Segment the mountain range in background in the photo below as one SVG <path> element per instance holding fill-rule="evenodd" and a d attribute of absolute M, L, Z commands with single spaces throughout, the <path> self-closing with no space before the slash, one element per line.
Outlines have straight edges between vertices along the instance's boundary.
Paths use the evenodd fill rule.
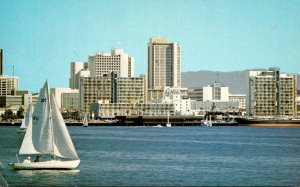
<path fill-rule="evenodd" d="M 214 71 L 207 71 L 204 70 L 200 71 L 194 71 L 182 72 L 181 76 L 182 86 L 184 88 L 190 88 L 201 87 L 209 85 L 214 83 L 215 82 L 219 82 L 223 84 L 223 86 L 229 87 L 229 93 L 236 94 L 246 94 L 247 87 L 248 81 L 248 74 L 249 70 L 239 71 L 226 72 Z M 297 87 L 299 90 L 300 86 L 300 76 L 298 73 L 297 78 Z M 257 70 L 263 70 L 261 69 L 254 69 Z"/>

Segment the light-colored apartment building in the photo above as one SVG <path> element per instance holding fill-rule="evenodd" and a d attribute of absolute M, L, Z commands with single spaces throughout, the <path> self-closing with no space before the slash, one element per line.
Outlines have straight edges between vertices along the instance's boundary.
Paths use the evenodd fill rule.
<path fill-rule="evenodd" d="M 189 96 L 192 100 L 201 101 L 222 101 L 224 102 L 229 101 L 229 87 L 224 86 L 220 83 L 216 83 L 216 82 L 210 85 L 198 88 L 194 88 L 188 89 L 188 98 Z"/>
<path fill-rule="evenodd" d="M 243 110 L 246 110 L 246 94 L 229 94 L 229 101 L 232 102 L 238 102 L 239 104 L 239 108 Z"/>
<path fill-rule="evenodd" d="M 176 87 L 181 88 L 181 49 L 179 44 L 174 42 L 174 43 L 169 42 L 167 38 L 150 38 L 148 45 L 148 89 L 154 89 L 163 90 L 165 86 L 172 87 Z"/>
<path fill-rule="evenodd" d="M 214 110 L 217 110 L 225 112 L 233 112 L 241 110 L 245 110 L 245 104 L 246 96 L 242 94 L 230 94 L 229 91 L 229 87 L 227 87 L 218 82 L 216 82 L 210 85 L 198 88 L 192 88 L 188 90 L 188 97 L 191 98 L 191 112 L 196 115 L 200 114 L 204 114 L 204 111 L 209 111 L 213 110 L 213 106 L 215 106 Z"/>
<path fill-rule="evenodd" d="M 134 75 L 134 59 L 133 57 L 129 57 L 127 53 L 124 53 L 123 49 L 115 48 L 111 50 L 111 53 L 98 53 L 95 55 L 90 55 L 88 61 L 88 65 L 90 72 L 91 77 L 100 77 L 106 75 L 104 74 L 109 74 L 114 71 L 120 72 L 119 73 L 121 78 L 122 77 L 133 77 Z"/>
<path fill-rule="evenodd" d="M 0 96 L 13 95 L 15 95 L 15 93 L 19 88 L 19 77 L 13 76 L 7 76 L 4 75 L 0 76 Z"/>
<path fill-rule="evenodd" d="M 280 73 L 279 68 L 271 68 L 266 71 L 249 71 L 249 86 L 247 98 L 247 114 L 255 116 L 284 116 L 295 117 L 297 112 L 296 105 L 296 97 L 297 93 L 296 84 L 297 78 L 295 74 L 290 74 Z"/>

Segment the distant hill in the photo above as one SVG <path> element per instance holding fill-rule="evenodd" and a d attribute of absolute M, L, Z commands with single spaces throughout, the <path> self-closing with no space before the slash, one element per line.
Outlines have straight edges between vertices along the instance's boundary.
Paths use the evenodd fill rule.
<path fill-rule="evenodd" d="M 194 71 L 182 72 L 181 76 L 182 83 L 182 87 L 191 88 L 196 87 L 200 87 L 209 85 L 215 82 L 221 82 L 225 86 L 229 87 L 229 92 L 235 94 L 246 94 L 246 89 L 248 78 L 247 80 L 247 75 L 249 70 L 246 70 L 242 71 L 223 72 L 217 71 Z M 300 75 L 298 75 L 297 88 L 300 89 Z"/>

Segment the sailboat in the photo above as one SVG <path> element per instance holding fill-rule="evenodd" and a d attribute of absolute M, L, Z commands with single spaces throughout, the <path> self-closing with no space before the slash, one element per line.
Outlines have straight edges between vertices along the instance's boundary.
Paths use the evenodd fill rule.
<path fill-rule="evenodd" d="M 203 121 L 203 126 L 212 127 L 211 115 L 210 117 L 209 115 L 209 120 L 208 122 L 208 118 L 206 115 L 206 118 L 204 122 Z"/>
<path fill-rule="evenodd" d="M 32 122 L 28 127 L 21 146 L 19 152 L 16 156 L 17 156 L 18 163 L 11 163 L 12 168 L 18 170 L 50 169 L 74 169 L 80 164 L 80 160 L 77 154 L 71 138 L 68 131 L 61 114 L 58 106 L 53 95 L 51 95 L 51 99 L 49 92 L 48 83 L 47 80 L 41 90 L 37 104 L 33 113 Z M 31 162 L 29 156 L 33 156 L 35 155 L 42 156 L 41 158 L 47 157 L 43 161 Z M 28 156 L 28 159 L 23 162 L 19 162 L 18 155 Z"/>
<path fill-rule="evenodd" d="M 166 127 L 171 127 L 172 126 L 170 122 L 169 121 L 169 113 L 168 111 L 167 122 Z"/>
<path fill-rule="evenodd" d="M 83 123 L 83 127 L 88 127 L 88 120 L 86 114 L 84 116 Z"/>
<path fill-rule="evenodd" d="M 22 121 L 20 128 L 17 129 L 18 134 L 19 133 L 24 132 L 26 132 L 26 130 L 28 127 L 31 122 L 32 124 L 32 118 L 33 108 L 31 104 L 29 104 L 29 106 L 25 116 L 23 120 Z"/>

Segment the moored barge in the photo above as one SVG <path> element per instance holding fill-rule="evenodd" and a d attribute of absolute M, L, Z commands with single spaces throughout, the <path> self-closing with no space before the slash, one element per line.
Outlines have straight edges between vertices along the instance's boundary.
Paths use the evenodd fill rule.
<path fill-rule="evenodd" d="M 236 117 L 235 120 L 238 124 L 238 126 L 256 126 L 273 127 L 300 127 L 300 119 L 288 118 L 260 118 L 242 117 Z"/>

